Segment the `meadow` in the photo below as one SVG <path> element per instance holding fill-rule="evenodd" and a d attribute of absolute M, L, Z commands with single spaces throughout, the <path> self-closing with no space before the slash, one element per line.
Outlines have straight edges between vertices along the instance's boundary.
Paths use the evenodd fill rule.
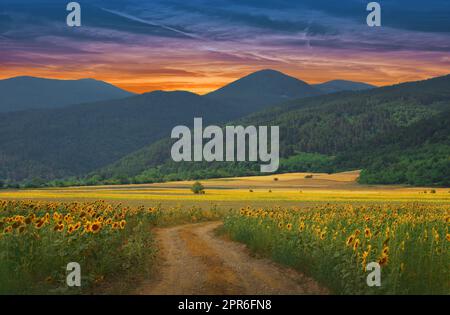
<path fill-rule="evenodd" d="M 202 181 L 206 189 L 206 194 L 196 195 L 190 191 L 191 181 L 159 184 L 79 187 L 0 191 L 0 293 L 56 293 L 65 294 L 98 292 L 98 288 L 115 281 L 121 282 L 134 274 L 149 275 L 159 251 L 152 234 L 152 228 L 216 220 L 224 220 L 222 231 L 233 240 L 247 244 L 253 252 L 294 268 L 316 279 L 333 293 L 344 294 L 366 293 L 371 294 L 419 294 L 426 293 L 449 294 L 450 193 L 448 188 L 417 188 L 397 186 L 366 186 L 355 183 L 358 171 L 336 174 L 310 174 L 302 173 L 222 179 Z M 83 264 L 83 290 L 69 289 L 65 284 L 65 268 L 68 261 L 77 261 Z M 365 281 L 365 263 L 376 261 L 382 266 L 383 282 L 382 288 L 368 288 Z"/>

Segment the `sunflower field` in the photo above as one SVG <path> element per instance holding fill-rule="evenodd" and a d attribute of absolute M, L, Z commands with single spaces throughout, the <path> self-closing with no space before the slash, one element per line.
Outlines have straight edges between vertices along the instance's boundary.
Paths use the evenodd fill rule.
<path fill-rule="evenodd" d="M 313 277 L 325 285 L 335 294 L 450 294 L 450 236 L 449 232 L 450 218 L 450 206 L 446 206 L 411 204 L 346 205 L 326 205 L 303 208 L 290 208 L 256 209 L 248 207 L 227 215 L 224 222 L 224 229 L 232 239 L 247 244 L 251 250 L 283 264 L 291 266 Z M 381 268 L 381 286 L 368 287 L 366 279 L 370 272 L 365 268 L 369 262 L 377 262 Z"/>
<path fill-rule="evenodd" d="M 107 278 L 118 277 L 148 269 L 156 252 L 150 228 L 154 226 L 208 220 L 217 218 L 217 212 L 205 211 L 195 208 L 183 210 L 179 208 L 163 209 L 156 207 L 145 208 L 141 206 L 133 208 L 117 204 L 113 205 L 102 201 L 84 203 L 76 202 L 69 203 L 22 201 L 0 201 L 0 294 L 28 294 L 38 293 L 71 294 L 83 293 L 92 288 L 101 285 Z M 66 265 L 71 262 L 78 262 L 81 267 L 82 288 L 68 288 L 66 284 Z"/>

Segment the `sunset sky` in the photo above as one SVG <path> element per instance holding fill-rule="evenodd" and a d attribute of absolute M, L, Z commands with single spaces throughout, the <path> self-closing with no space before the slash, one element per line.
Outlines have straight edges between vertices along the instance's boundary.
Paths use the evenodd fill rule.
<path fill-rule="evenodd" d="M 203 94 L 254 71 L 267 68 L 278 70 L 310 83 L 317 83 L 334 79 L 342 79 L 367 82 L 379 86 L 428 78 L 450 73 L 450 0 L 379 1 L 382 7 L 382 27 L 369 28 L 366 23 L 366 0 L 295 0 L 109 0 L 78 1 L 82 8 L 82 27 L 69 28 L 66 24 L 66 6 L 69 1 L 59 0 L 0 0 L 0 79 L 23 75 L 67 79 L 92 78 L 106 81 L 128 90 L 140 93 L 155 90 L 187 90 Z"/>

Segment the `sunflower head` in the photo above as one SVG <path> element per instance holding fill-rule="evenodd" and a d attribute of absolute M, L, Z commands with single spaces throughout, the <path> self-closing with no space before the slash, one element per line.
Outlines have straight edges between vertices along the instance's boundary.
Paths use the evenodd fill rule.
<path fill-rule="evenodd" d="M 95 222 L 92 224 L 91 229 L 92 233 L 96 234 L 97 233 L 100 231 L 101 227 L 101 223 L 96 221 L 97 222 Z"/>
<path fill-rule="evenodd" d="M 353 235 L 351 235 L 347 238 L 346 245 L 349 246 L 352 244 L 355 239 L 355 235 L 351 234 Z"/>
<path fill-rule="evenodd" d="M 54 231 L 58 232 L 62 232 L 64 229 L 64 225 L 63 223 L 59 223 L 55 225 L 54 230 Z"/>
<path fill-rule="evenodd" d="M 4 230 L 4 234 L 8 234 L 12 232 L 13 230 L 14 229 L 10 226 L 6 227 Z"/>
<path fill-rule="evenodd" d="M 388 261 L 388 255 L 382 254 L 380 258 L 379 257 L 378 262 L 380 266 L 384 266 L 387 265 Z"/>
<path fill-rule="evenodd" d="M 44 226 L 45 222 L 45 219 L 41 219 L 43 218 L 40 219 L 36 222 L 35 227 L 36 229 L 40 229 Z"/>
<path fill-rule="evenodd" d="M 75 230 L 74 225 L 69 225 L 68 229 L 67 233 L 68 231 L 68 234 L 72 234 Z"/>
<path fill-rule="evenodd" d="M 367 226 L 364 231 L 364 233 L 365 237 L 370 239 L 372 235 L 371 231 Z"/>

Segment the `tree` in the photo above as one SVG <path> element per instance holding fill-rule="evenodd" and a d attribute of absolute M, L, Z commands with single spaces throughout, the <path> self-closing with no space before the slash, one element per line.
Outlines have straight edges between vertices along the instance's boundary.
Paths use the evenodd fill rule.
<path fill-rule="evenodd" d="M 191 189 L 194 194 L 203 194 L 205 193 L 204 188 L 204 186 L 198 181 L 197 181 L 192 185 Z"/>

